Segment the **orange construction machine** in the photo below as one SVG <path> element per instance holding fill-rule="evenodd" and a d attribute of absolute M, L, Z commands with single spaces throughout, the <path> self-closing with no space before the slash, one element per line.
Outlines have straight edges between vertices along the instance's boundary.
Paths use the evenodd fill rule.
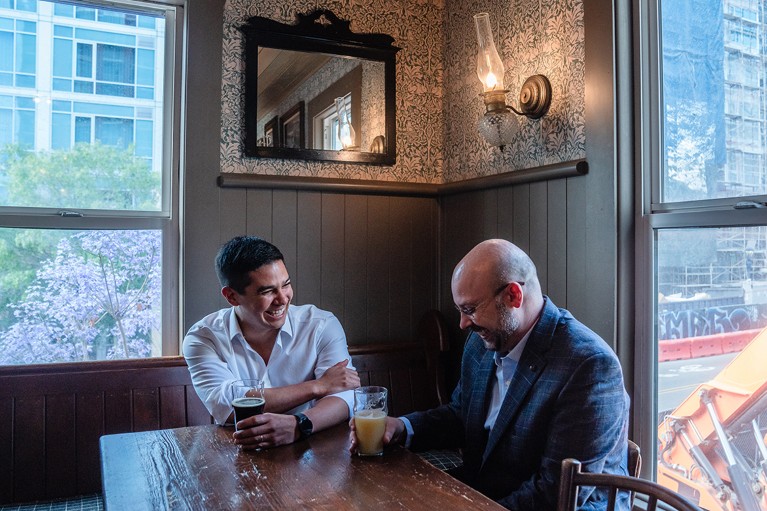
<path fill-rule="evenodd" d="M 750 511 L 767 511 L 767 448 L 764 433 L 767 428 L 767 328 L 759 333 L 715 378 L 701 385 L 674 410 L 663 418 L 658 428 L 659 450 L 657 482 L 688 497 L 705 510 Z"/>

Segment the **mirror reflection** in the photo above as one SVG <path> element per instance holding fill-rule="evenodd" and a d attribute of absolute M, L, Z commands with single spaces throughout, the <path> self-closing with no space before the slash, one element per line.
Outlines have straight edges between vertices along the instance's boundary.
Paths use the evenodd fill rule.
<path fill-rule="evenodd" d="M 394 165 L 396 156 L 396 85 L 395 56 L 399 48 L 393 45 L 393 36 L 380 33 L 356 33 L 350 30 L 350 21 L 341 19 L 327 9 L 318 9 L 306 14 L 296 13 L 295 23 L 291 25 L 262 17 L 252 17 L 241 28 L 245 36 L 245 83 L 243 153 L 248 157 L 293 159 L 386 165 Z"/>
<path fill-rule="evenodd" d="M 264 47 L 258 47 L 257 146 L 305 149 L 381 152 L 386 123 L 385 110 L 384 62 L 365 59 Z"/>

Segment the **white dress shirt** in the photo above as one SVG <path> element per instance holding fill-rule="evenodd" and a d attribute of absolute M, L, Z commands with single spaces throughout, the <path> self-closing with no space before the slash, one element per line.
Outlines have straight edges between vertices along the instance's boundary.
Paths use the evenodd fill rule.
<path fill-rule="evenodd" d="M 494 359 L 496 366 L 496 380 L 492 386 L 491 397 L 488 409 L 488 414 L 484 426 L 488 431 L 492 430 L 511 381 L 523 352 L 528 339 L 532 330 L 532 327 L 525 335 L 521 341 L 506 355 L 502 357 L 497 351 L 494 355 Z"/>
<path fill-rule="evenodd" d="M 281 387 L 320 378 L 328 368 L 345 359 L 349 360 L 348 367 L 353 368 L 342 326 L 333 314 L 311 305 L 291 305 L 288 309 L 287 318 L 278 335 L 268 363 L 247 343 L 243 335 L 233 307 L 223 309 L 207 316 L 192 326 L 183 341 L 183 350 L 196 392 L 218 424 L 223 424 L 233 411 L 228 396 L 228 388 L 233 381 L 241 379 L 262 379 L 266 388 Z M 353 390 L 332 394 L 346 401 L 351 416 L 353 408 Z M 310 401 L 285 413 L 297 413 L 314 406 L 314 401 Z"/>

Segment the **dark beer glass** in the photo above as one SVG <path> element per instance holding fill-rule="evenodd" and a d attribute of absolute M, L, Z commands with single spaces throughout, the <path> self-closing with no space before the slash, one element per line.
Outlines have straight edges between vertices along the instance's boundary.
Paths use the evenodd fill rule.
<path fill-rule="evenodd" d="M 230 386 L 230 393 L 231 403 L 234 410 L 235 420 L 235 425 L 239 422 L 251 416 L 263 413 L 265 405 L 264 390 L 264 385 L 262 380 L 252 379 L 234 381 Z"/>

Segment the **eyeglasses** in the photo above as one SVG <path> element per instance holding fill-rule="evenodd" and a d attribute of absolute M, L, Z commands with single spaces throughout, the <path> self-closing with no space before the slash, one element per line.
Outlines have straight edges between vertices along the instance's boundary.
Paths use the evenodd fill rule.
<path fill-rule="evenodd" d="M 506 283 L 500 287 L 487 299 L 485 301 L 473 306 L 462 306 L 455 305 L 456 310 L 463 315 L 473 318 L 477 311 L 483 307 L 504 290 L 507 288 L 510 283 Z M 524 286 L 526 282 L 522 281 L 516 283 L 520 285 L 520 286 Z"/>

